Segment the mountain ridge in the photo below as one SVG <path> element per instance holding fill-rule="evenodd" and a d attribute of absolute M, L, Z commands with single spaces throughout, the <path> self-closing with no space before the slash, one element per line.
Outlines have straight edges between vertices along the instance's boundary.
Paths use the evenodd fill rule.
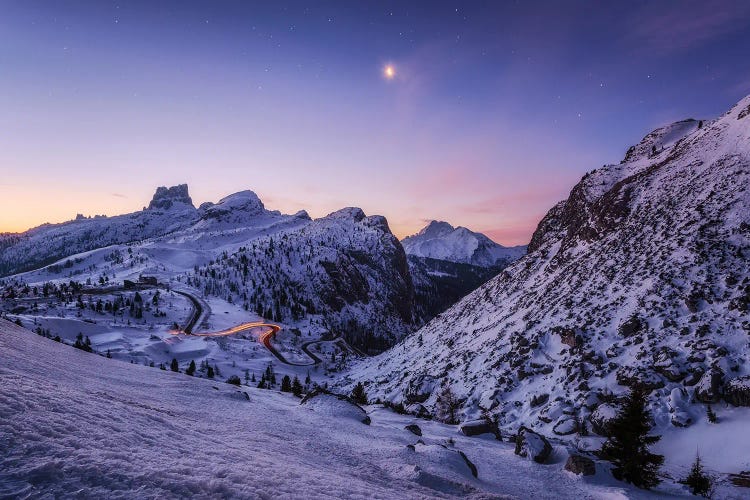
<path fill-rule="evenodd" d="M 370 397 L 434 408 L 440 387 L 449 386 L 461 401 L 465 418 L 494 413 L 506 427 L 531 426 L 549 434 L 574 435 L 583 421 L 594 423 L 596 410 L 607 401 L 615 401 L 629 387 L 642 387 L 651 393 L 651 404 L 658 426 L 688 426 L 705 417 L 701 403 L 718 402 L 725 387 L 738 388 L 749 375 L 747 333 L 750 329 L 747 313 L 750 302 L 750 117 L 750 95 L 721 117 L 707 123 L 682 122 L 653 131 L 640 142 L 644 155 L 631 148 L 622 163 L 590 172 L 541 220 L 528 248 L 530 252 L 388 352 L 355 365 L 339 383 L 343 389 L 356 381 L 366 381 Z M 670 139 L 662 150 L 652 142 L 669 135 Z M 746 400 L 733 393 L 731 401 Z"/>

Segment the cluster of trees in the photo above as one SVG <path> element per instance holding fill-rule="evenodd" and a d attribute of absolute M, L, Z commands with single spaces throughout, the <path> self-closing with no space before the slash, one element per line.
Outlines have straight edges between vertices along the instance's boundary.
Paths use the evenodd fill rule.
<path fill-rule="evenodd" d="M 298 377 L 295 375 L 293 379 L 290 378 L 289 375 L 285 375 L 282 379 L 281 386 L 281 392 L 292 392 L 295 396 L 300 397 L 303 392 L 303 387 Z"/>
<path fill-rule="evenodd" d="M 9 299 L 37 297 L 44 298 L 54 297 L 63 302 L 70 302 L 74 300 L 74 296 L 80 293 L 83 288 L 83 284 L 77 281 L 72 280 L 67 283 L 63 283 L 45 282 L 41 287 L 37 286 L 32 287 L 27 284 L 18 282 L 5 283 L 1 297 Z"/>
<path fill-rule="evenodd" d="M 87 352 L 93 352 L 93 348 L 91 346 L 91 342 L 88 336 L 83 337 L 82 333 L 78 333 L 76 340 L 73 346 L 78 349 L 83 350 Z"/>
<path fill-rule="evenodd" d="M 241 247 L 231 255 L 225 252 L 215 260 L 202 267 L 195 266 L 192 275 L 187 277 L 187 284 L 202 290 L 208 295 L 219 296 L 232 303 L 241 303 L 246 310 L 252 310 L 262 317 L 279 322 L 285 319 L 299 320 L 310 314 L 316 314 L 318 309 L 312 299 L 305 294 L 300 285 L 288 271 L 292 269 L 300 270 L 309 276 L 311 283 L 317 261 L 315 246 L 323 243 L 306 240 L 289 242 L 289 235 L 284 235 L 280 238 L 257 241 L 246 247 Z"/>
<path fill-rule="evenodd" d="M 100 298 L 95 301 L 91 300 L 84 302 L 83 295 L 78 295 L 76 302 L 76 306 L 81 310 L 86 309 L 102 314 L 122 315 L 126 309 L 130 317 L 137 319 L 142 319 L 145 311 L 151 311 L 152 307 L 155 309 L 154 316 L 161 317 L 166 316 L 165 312 L 159 310 L 159 306 L 161 302 L 161 294 L 158 289 L 150 299 L 146 301 L 140 292 L 136 291 L 132 299 L 128 296 L 117 296 L 112 300 L 103 300 Z"/>
<path fill-rule="evenodd" d="M 191 360 L 188 366 L 185 370 L 185 374 L 191 376 L 195 376 L 196 370 L 205 374 L 207 378 L 212 379 L 216 377 L 221 377 L 221 372 L 218 365 L 211 366 L 206 360 L 201 361 L 200 365 L 196 366 L 195 360 Z M 180 372 L 179 363 L 176 358 L 173 358 L 170 364 L 170 370 L 174 372 Z M 159 367 L 163 370 L 167 368 L 162 365 Z"/>

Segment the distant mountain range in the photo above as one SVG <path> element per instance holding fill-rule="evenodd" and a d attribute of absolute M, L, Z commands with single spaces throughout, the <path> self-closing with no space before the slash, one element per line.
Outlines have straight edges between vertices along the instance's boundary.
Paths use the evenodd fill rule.
<path fill-rule="evenodd" d="M 464 227 L 455 228 L 446 222 L 432 221 L 417 234 L 404 238 L 401 242 L 407 255 L 417 299 L 417 315 L 423 320 L 429 320 L 496 275 L 504 268 L 525 254 L 526 246 L 504 247 L 496 243 L 483 234 L 474 232 Z"/>
<path fill-rule="evenodd" d="M 526 251 L 526 246 L 505 247 L 496 243 L 483 234 L 474 232 L 464 227 L 454 227 L 446 222 L 433 220 L 424 228 L 416 234 L 405 238 L 401 242 L 407 254 L 413 256 L 466 264 L 487 268 L 497 267 L 502 268 L 524 255 Z"/>
<path fill-rule="evenodd" d="M 314 221 L 304 210 L 290 216 L 266 209 L 256 194 L 248 190 L 229 195 L 217 202 L 194 207 L 187 185 L 158 188 L 149 204 L 142 211 L 113 217 L 79 217 L 63 224 L 46 224 L 20 234 L 6 235 L 0 239 L 0 273 L 7 276 L 25 272 L 21 280 L 97 279 L 102 273 L 115 280 L 136 279 L 139 274 L 155 275 L 164 281 L 175 280 L 208 294 L 236 303 L 271 320 L 293 322 L 317 318 L 334 334 L 341 334 L 352 344 L 366 351 L 378 352 L 393 344 L 497 273 L 506 260 L 489 258 L 503 249 L 482 235 L 461 228 L 452 234 L 437 235 L 433 230 L 423 231 L 431 239 L 424 246 L 436 246 L 440 238 L 456 248 L 441 260 L 407 255 L 383 216 L 367 216 L 358 208 L 346 208 Z M 492 263 L 490 268 L 462 262 L 472 261 Z"/>

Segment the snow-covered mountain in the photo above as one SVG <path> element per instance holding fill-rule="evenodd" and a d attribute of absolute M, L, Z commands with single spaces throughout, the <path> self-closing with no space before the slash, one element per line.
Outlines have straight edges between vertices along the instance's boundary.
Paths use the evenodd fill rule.
<path fill-rule="evenodd" d="M 464 227 L 454 227 L 446 222 L 433 220 L 424 228 L 416 234 L 405 238 L 401 242 L 407 254 L 420 257 L 459 263 L 469 264 L 482 267 L 503 267 L 516 260 L 526 252 L 526 246 L 505 247 L 496 243 L 483 234 L 472 231 Z"/>
<path fill-rule="evenodd" d="M 186 284 L 231 302 L 243 304 L 246 308 L 275 321 L 294 321 L 313 315 L 319 317 L 331 333 L 343 336 L 347 341 L 365 351 L 382 351 L 414 329 L 416 324 L 413 286 L 403 249 L 382 216 L 366 216 L 360 208 L 346 208 L 292 229 L 253 240 L 232 252 L 226 252 L 214 261 L 187 274 Z"/>
<path fill-rule="evenodd" d="M 168 188 L 159 187 L 148 207 L 138 212 L 110 217 L 101 216 L 85 217 L 79 214 L 74 220 L 59 224 L 45 224 L 20 234 L 7 235 L 0 242 L 0 277 L 37 268 L 75 254 L 115 244 L 138 241 L 169 234 L 188 227 L 199 219 L 199 211 L 193 206 L 186 184 Z"/>
<path fill-rule="evenodd" d="M 340 385 L 346 389 L 356 380 L 364 380 L 372 397 L 434 406 L 440 386 L 449 385 L 462 401 L 466 416 L 487 412 L 498 415 L 503 426 L 515 428 L 524 424 L 549 434 L 574 435 L 584 422 L 598 432 L 627 386 L 638 386 L 649 390 L 657 426 L 665 433 L 678 432 L 694 447 L 705 438 L 706 404 L 724 400 L 734 405 L 750 405 L 750 197 L 750 100 L 748 96 L 718 119 L 705 122 L 683 121 L 655 130 L 629 151 L 623 162 L 590 172 L 572 189 L 568 198 L 554 206 L 539 224 L 526 255 L 390 351 L 356 365 Z M 727 421 L 750 422 L 749 410 L 725 408 Z M 676 430 L 673 426 L 701 427 L 702 431 Z M 750 464 L 736 460 L 734 466 L 747 468 Z M 727 436 L 721 446 L 734 446 Z"/>
<path fill-rule="evenodd" d="M 185 185 L 168 188 L 160 187 L 148 207 L 137 213 L 114 217 L 83 218 L 64 224 L 43 226 L 19 235 L 9 235 L 0 241 L 0 266 L 5 269 L 46 267 L 11 277 L 10 281 L 41 286 L 46 282 L 63 279 L 94 283 L 103 277 L 109 282 L 137 281 L 142 274 L 156 277 L 162 282 L 189 287 L 208 297 L 216 297 L 230 304 L 240 305 L 247 311 L 291 327 L 299 327 L 332 337 L 341 336 L 363 351 L 380 352 L 425 322 L 417 312 L 412 281 L 403 248 L 382 216 L 366 216 L 360 208 L 346 208 L 313 221 L 304 210 L 289 216 L 267 209 L 255 193 L 248 190 L 229 195 L 216 203 L 204 203 L 196 210 Z"/>
<path fill-rule="evenodd" d="M 432 221 L 417 234 L 404 238 L 401 242 L 407 254 L 410 271 L 414 285 L 418 317 L 425 322 L 439 314 L 497 274 L 504 268 L 525 254 L 526 246 L 505 247 L 496 243 L 483 234 L 474 232 L 462 227 L 455 228 L 446 222 Z"/>

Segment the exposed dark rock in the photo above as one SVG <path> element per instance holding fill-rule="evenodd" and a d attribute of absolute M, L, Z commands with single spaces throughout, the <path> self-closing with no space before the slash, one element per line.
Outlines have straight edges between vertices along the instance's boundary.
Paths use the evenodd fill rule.
<path fill-rule="evenodd" d="M 722 394 L 722 389 L 724 377 L 723 371 L 717 367 L 712 367 L 710 370 L 703 374 L 703 375 L 695 388 L 694 395 L 697 401 L 708 404 L 719 402 Z"/>
<path fill-rule="evenodd" d="M 498 437 L 499 433 L 498 426 L 488 419 L 479 419 L 462 423 L 459 428 L 462 433 L 467 436 L 473 436 L 490 433 Z"/>
<path fill-rule="evenodd" d="M 657 374 L 647 370 L 630 367 L 623 367 L 617 371 L 616 376 L 617 382 L 621 385 L 635 389 L 643 390 L 648 392 L 664 387 L 664 382 Z"/>
<path fill-rule="evenodd" d="M 422 436 L 422 432 L 420 427 L 418 425 L 414 424 L 410 424 L 405 426 L 405 429 L 409 431 L 418 436 Z"/>
<path fill-rule="evenodd" d="M 148 207 L 149 210 L 157 209 L 164 210 L 170 209 L 174 203 L 182 203 L 193 207 L 192 200 L 188 193 L 188 184 L 180 184 L 182 185 L 173 186 L 168 188 L 163 186 L 158 187 Z"/>
<path fill-rule="evenodd" d="M 618 329 L 619 333 L 624 337 L 630 337 L 641 331 L 645 326 L 644 322 L 640 318 L 636 316 L 632 316 L 620 325 Z"/>
<path fill-rule="evenodd" d="M 564 467 L 567 470 L 578 475 L 594 475 L 596 471 L 595 468 L 595 462 L 590 458 L 580 455 L 575 454 L 569 456 Z"/>
<path fill-rule="evenodd" d="M 729 380 L 724 387 L 724 399 L 729 403 L 735 406 L 750 406 L 750 375 Z"/>
<path fill-rule="evenodd" d="M 549 394 L 545 393 L 543 394 L 535 395 L 531 397 L 530 406 L 532 407 L 536 407 L 541 405 L 545 403 L 549 400 Z"/>

